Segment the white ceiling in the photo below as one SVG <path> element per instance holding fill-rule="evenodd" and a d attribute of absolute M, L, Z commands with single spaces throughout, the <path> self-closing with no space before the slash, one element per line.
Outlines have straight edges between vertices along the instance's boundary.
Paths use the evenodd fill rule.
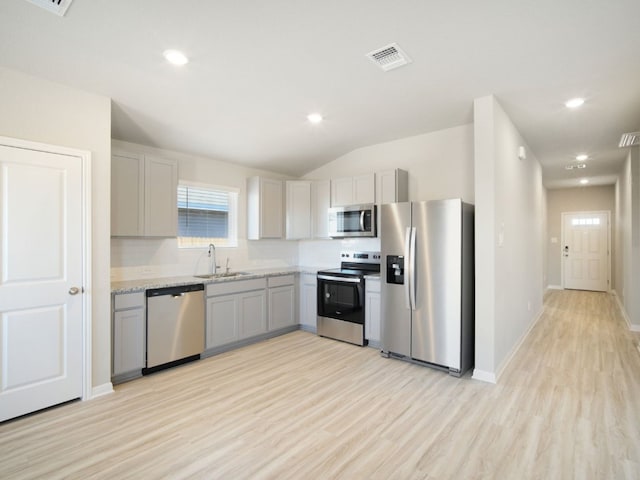
<path fill-rule="evenodd" d="M 401 0 L 393 2 L 374 0 L 239 0 L 235 1 L 75 0 L 63 18 L 23 0 L 1 0 L 0 5 L 0 65 L 113 98 L 113 138 L 191 153 L 298 176 L 359 147 L 467 123 L 473 121 L 473 99 L 494 93 L 543 165 L 546 186 L 577 185 L 577 178 L 590 177 L 593 184 L 613 182 L 627 151 L 616 147 L 622 133 L 640 129 L 640 0 L 542 0 L 527 2 L 508 0 Z M 413 60 L 410 65 L 385 73 L 368 60 L 364 54 L 396 41 Z M 182 50 L 190 57 L 190 64 L 177 69 L 163 61 L 162 52 L 170 47 Z M 591 155 L 587 169 L 568 171 L 563 167 L 582 151 Z M 581 95 L 588 100 L 577 112 L 565 109 L 563 101 Z M 305 115 L 318 111 L 326 118 L 320 126 L 308 125 Z"/>

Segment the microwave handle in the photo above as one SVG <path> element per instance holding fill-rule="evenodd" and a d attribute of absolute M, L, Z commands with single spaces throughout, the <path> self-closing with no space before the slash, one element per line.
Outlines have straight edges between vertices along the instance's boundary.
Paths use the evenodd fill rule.
<path fill-rule="evenodd" d="M 364 232 L 365 230 L 365 222 L 364 224 L 365 218 L 365 210 L 362 210 L 360 213 L 360 231 Z"/>

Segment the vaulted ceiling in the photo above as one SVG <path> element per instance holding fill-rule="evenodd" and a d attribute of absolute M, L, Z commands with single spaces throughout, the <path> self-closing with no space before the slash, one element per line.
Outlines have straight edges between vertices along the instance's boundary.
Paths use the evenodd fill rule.
<path fill-rule="evenodd" d="M 64 17 L 57 16 L 25 0 L 5 0 L 0 3 L 0 65 L 113 98 L 113 138 L 190 153 L 298 176 L 359 147 L 472 122 L 474 98 L 494 93 L 542 163 L 546 186 L 576 185 L 578 178 L 589 177 L 593 184 L 613 182 L 627 151 L 617 148 L 621 133 L 640 130 L 640 2 L 636 0 L 540 0 L 532 3 L 507 0 L 425 1 L 421 0 L 377 1 L 242 0 L 238 1 L 74 0 Z M 385 73 L 364 55 L 396 41 L 413 62 Z M 191 59 L 181 68 L 168 64 L 161 54 L 168 48 L 180 49 Z M 589 155 L 585 169 L 565 170 L 581 152 Z M 569 111 L 563 103 L 571 97 L 584 97 L 584 106 Z M 311 112 L 322 113 L 324 122 L 311 126 L 305 118 Z"/>

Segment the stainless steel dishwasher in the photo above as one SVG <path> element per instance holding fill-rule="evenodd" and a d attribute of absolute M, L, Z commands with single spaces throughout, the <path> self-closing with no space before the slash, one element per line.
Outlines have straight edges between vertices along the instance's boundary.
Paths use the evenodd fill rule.
<path fill-rule="evenodd" d="M 205 328 L 204 307 L 204 284 L 194 284 L 190 285 L 146 290 L 147 308 L 147 334 L 146 367 L 141 373 L 146 374 L 200 358 L 200 354 L 204 351 Z"/>

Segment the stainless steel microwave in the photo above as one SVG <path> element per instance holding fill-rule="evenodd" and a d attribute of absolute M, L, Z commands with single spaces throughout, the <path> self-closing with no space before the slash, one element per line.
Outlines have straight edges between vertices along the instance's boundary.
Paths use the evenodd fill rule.
<path fill-rule="evenodd" d="M 329 236 L 333 238 L 358 237 L 377 237 L 377 231 L 376 225 L 377 221 L 377 207 L 373 204 L 367 204 L 365 205 L 359 205 L 329 208 L 328 217 Z"/>

